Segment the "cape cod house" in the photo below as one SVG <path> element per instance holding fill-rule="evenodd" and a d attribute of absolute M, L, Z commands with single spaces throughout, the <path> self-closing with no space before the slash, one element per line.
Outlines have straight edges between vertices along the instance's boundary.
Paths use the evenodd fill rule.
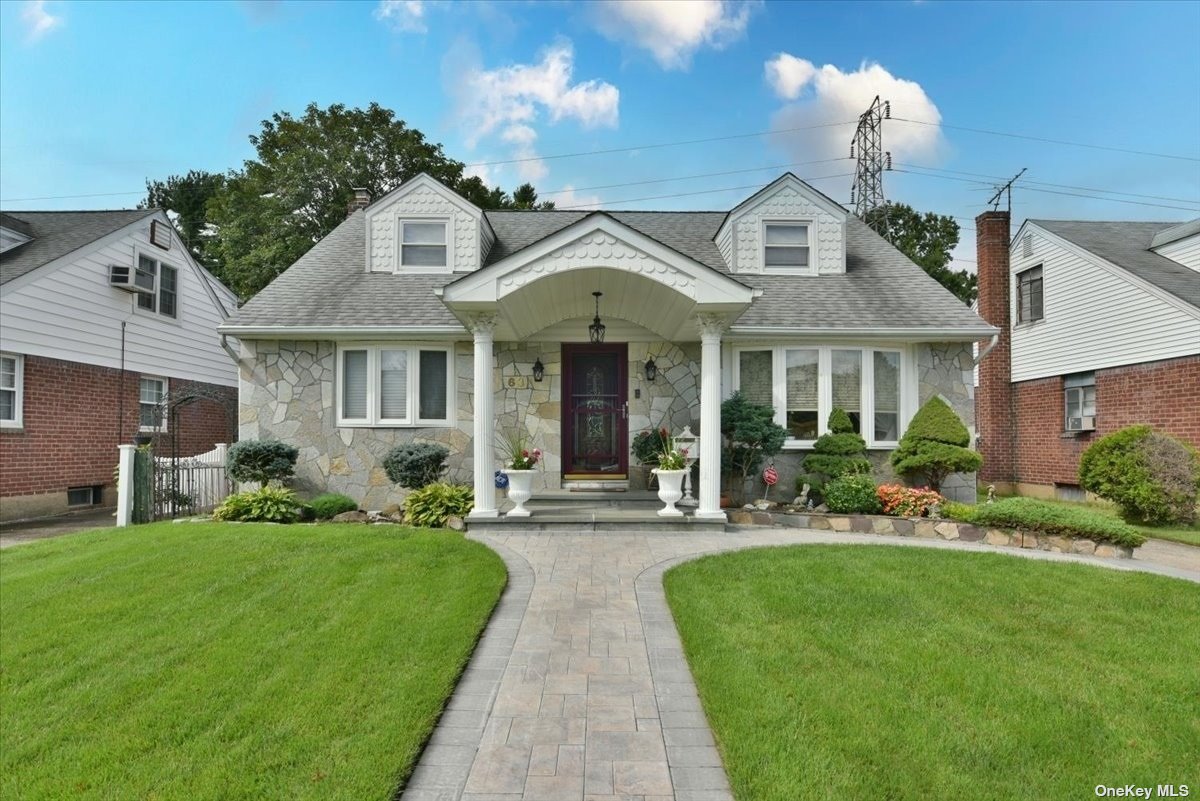
<path fill-rule="evenodd" d="M 146 436 L 187 456 L 202 453 L 234 437 L 237 373 L 230 355 L 222 349 L 216 327 L 236 306 L 236 296 L 194 260 L 164 212 L 157 209 L 89 211 L 9 211 L 0 213 L 0 520 L 26 518 L 115 504 L 114 477 L 118 445 Z M 164 416 L 164 398 L 205 397 Z"/>
<path fill-rule="evenodd" d="M 241 342 L 241 438 L 277 438 L 299 446 L 298 480 L 305 491 L 343 491 L 370 508 L 380 508 L 396 494 L 380 463 L 394 444 L 415 440 L 444 442 L 450 449 L 450 479 L 474 483 L 476 518 L 497 515 L 498 435 L 519 425 L 546 454 L 540 488 L 623 488 L 630 479 L 630 440 L 642 429 L 665 427 L 675 434 L 687 425 L 699 434 L 698 518 L 721 518 L 719 416 L 721 399 L 736 390 L 772 407 L 791 439 L 776 463 L 788 498 L 804 452 L 821 433 L 834 406 L 848 410 L 881 467 L 921 402 L 940 394 L 972 425 L 972 344 L 997 331 L 845 209 L 789 173 L 726 212 L 482 211 L 427 175 L 418 176 L 373 203 L 363 196 L 344 222 L 220 327 Z M 973 476 L 960 485 L 973 500 Z"/>

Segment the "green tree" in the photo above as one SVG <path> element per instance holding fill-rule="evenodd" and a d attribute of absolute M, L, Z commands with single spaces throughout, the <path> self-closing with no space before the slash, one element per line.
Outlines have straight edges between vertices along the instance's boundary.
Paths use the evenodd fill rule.
<path fill-rule="evenodd" d="M 721 433 L 725 441 L 723 460 L 724 469 L 729 479 L 729 489 L 734 498 L 740 502 L 744 501 L 746 487 L 752 476 L 762 465 L 765 458 L 779 453 L 786 441 L 788 431 L 774 422 L 774 412 L 773 407 L 751 403 L 739 390 L 721 404 Z"/>
<path fill-rule="evenodd" d="M 886 237 L 902 252 L 966 304 L 972 303 L 977 295 L 977 276 L 964 270 L 953 271 L 949 266 L 952 259 L 952 252 L 959 242 L 960 225 L 951 216 L 919 212 L 909 205 L 893 203 L 887 206 L 887 232 L 883 232 L 882 208 L 868 214 L 866 222 Z"/>
<path fill-rule="evenodd" d="M 172 175 L 163 180 L 146 180 L 147 197 L 139 204 L 139 208 L 160 208 L 170 212 L 181 237 L 196 260 L 211 269 L 217 266 L 217 261 L 211 251 L 211 236 L 207 227 L 206 203 L 223 187 L 226 179 L 223 174 L 190 169 L 185 175 Z"/>
<path fill-rule="evenodd" d="M 238 171 L 232 171 L 206 205 L 207 219 L 213 229 L 210 251 L 216 274 L 244 299 L 256 293 L 344 220 L 356 187 L 366 188 L 376 199 L 423 171 L 482 208 L 513 208 L 515 201 L 499 188 L 490 188 L 477 176 L 465 176 L 465 164 L 448 157 L 441 147 L 395 116 L 394 112 L 373 103 L 363 110 L 338 104 L 323 108 L 311 103 L 298 118 L 286 112 L 275 113 L 250 140 L 258 153 Z M 531 186 L 517 190 L 531 203 L 536 203 L 536 193 Z"/>
<path fill-rule="evenodd" d="M 970 434 L 958 416 L 948 404 L 938 396 L 934 396 L 921 407 L 911 421 L 896 450 L 891 453 L 890 460 L 896 471 L 913 479 L 923 477 L 931 489 L 939 492 L 944 481 L 952 473 L 977 471 L 982 463 L 982 456 L 969 448 Z"/>

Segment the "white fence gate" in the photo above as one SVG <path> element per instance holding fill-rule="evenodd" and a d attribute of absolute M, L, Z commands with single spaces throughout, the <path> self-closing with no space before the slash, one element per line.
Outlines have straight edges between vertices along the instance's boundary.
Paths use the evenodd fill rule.
<path fill-rule="evenodd" d="M 145 454 L 140 458 L 152 460 L 147 469 L 135 469 L 139 456 L 135 445 L 119 445 L 117 526 L 212 512 L 230 493 L 231 487 L 226 468 L 227 444 L 221 443 L 206 453 L 188 457 L 161 457 Z"/>

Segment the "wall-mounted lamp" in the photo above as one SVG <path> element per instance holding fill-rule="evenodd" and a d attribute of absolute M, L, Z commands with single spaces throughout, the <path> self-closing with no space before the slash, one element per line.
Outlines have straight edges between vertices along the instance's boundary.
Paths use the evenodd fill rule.
<path fill-rule="evenodd" d="M 657 373 L 657 365 L 651 356 L 647 360 L 644 366 L 644 371 L 646 380 L 652 382 L 656 379 Z"/>
<path fill-rule="evenodd" d="M 532 369 L 533 373 L 534 382 L 540 382 L 544 379 L 545 370 L 544 366 L 539 357 L 533 365 Z"/>

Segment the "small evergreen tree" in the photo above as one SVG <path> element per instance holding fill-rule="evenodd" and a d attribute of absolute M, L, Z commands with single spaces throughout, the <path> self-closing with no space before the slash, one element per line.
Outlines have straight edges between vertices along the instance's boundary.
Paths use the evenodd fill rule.
<path fill-rule="evenodd" d="M 919 409 L 890 459 L 892 466 L 900 473 L 911 478 L 917 476 L 923 477 L 931 489 L 940 491 L 942 482 L 952 473 L 977 471 L 982 463 L 982 456 L 969 448 L 970 434 L 957 415 L 942 398 L 934 396 Z"/>
<path fill-rule="evenodd" d="M 780 453 L 787 438 L 787 430 L 774 422 L 774 411 L 771 407 L 750 402 L 738 391 L 721 404 L 721 433 L 725 439 L 724 466 L 729 482 L 730 493 L 741 502 L 744 498 L 746 482 L 762 465 L 765 458 Z"/>
<path fill-rule="evenodd" d="M 834 408 L 827 423 L 829 431 L 818 438 L 814 444 L 812 453 L 804 458 L 803 467 L 810 475 L 801 479 L 815 488 L 839 476 L 870 474 L 871 464 L 866 455 L 866 444 L 864 439 L 854 431 L 853 424 L 848 414 L 840 408 Z"/>

